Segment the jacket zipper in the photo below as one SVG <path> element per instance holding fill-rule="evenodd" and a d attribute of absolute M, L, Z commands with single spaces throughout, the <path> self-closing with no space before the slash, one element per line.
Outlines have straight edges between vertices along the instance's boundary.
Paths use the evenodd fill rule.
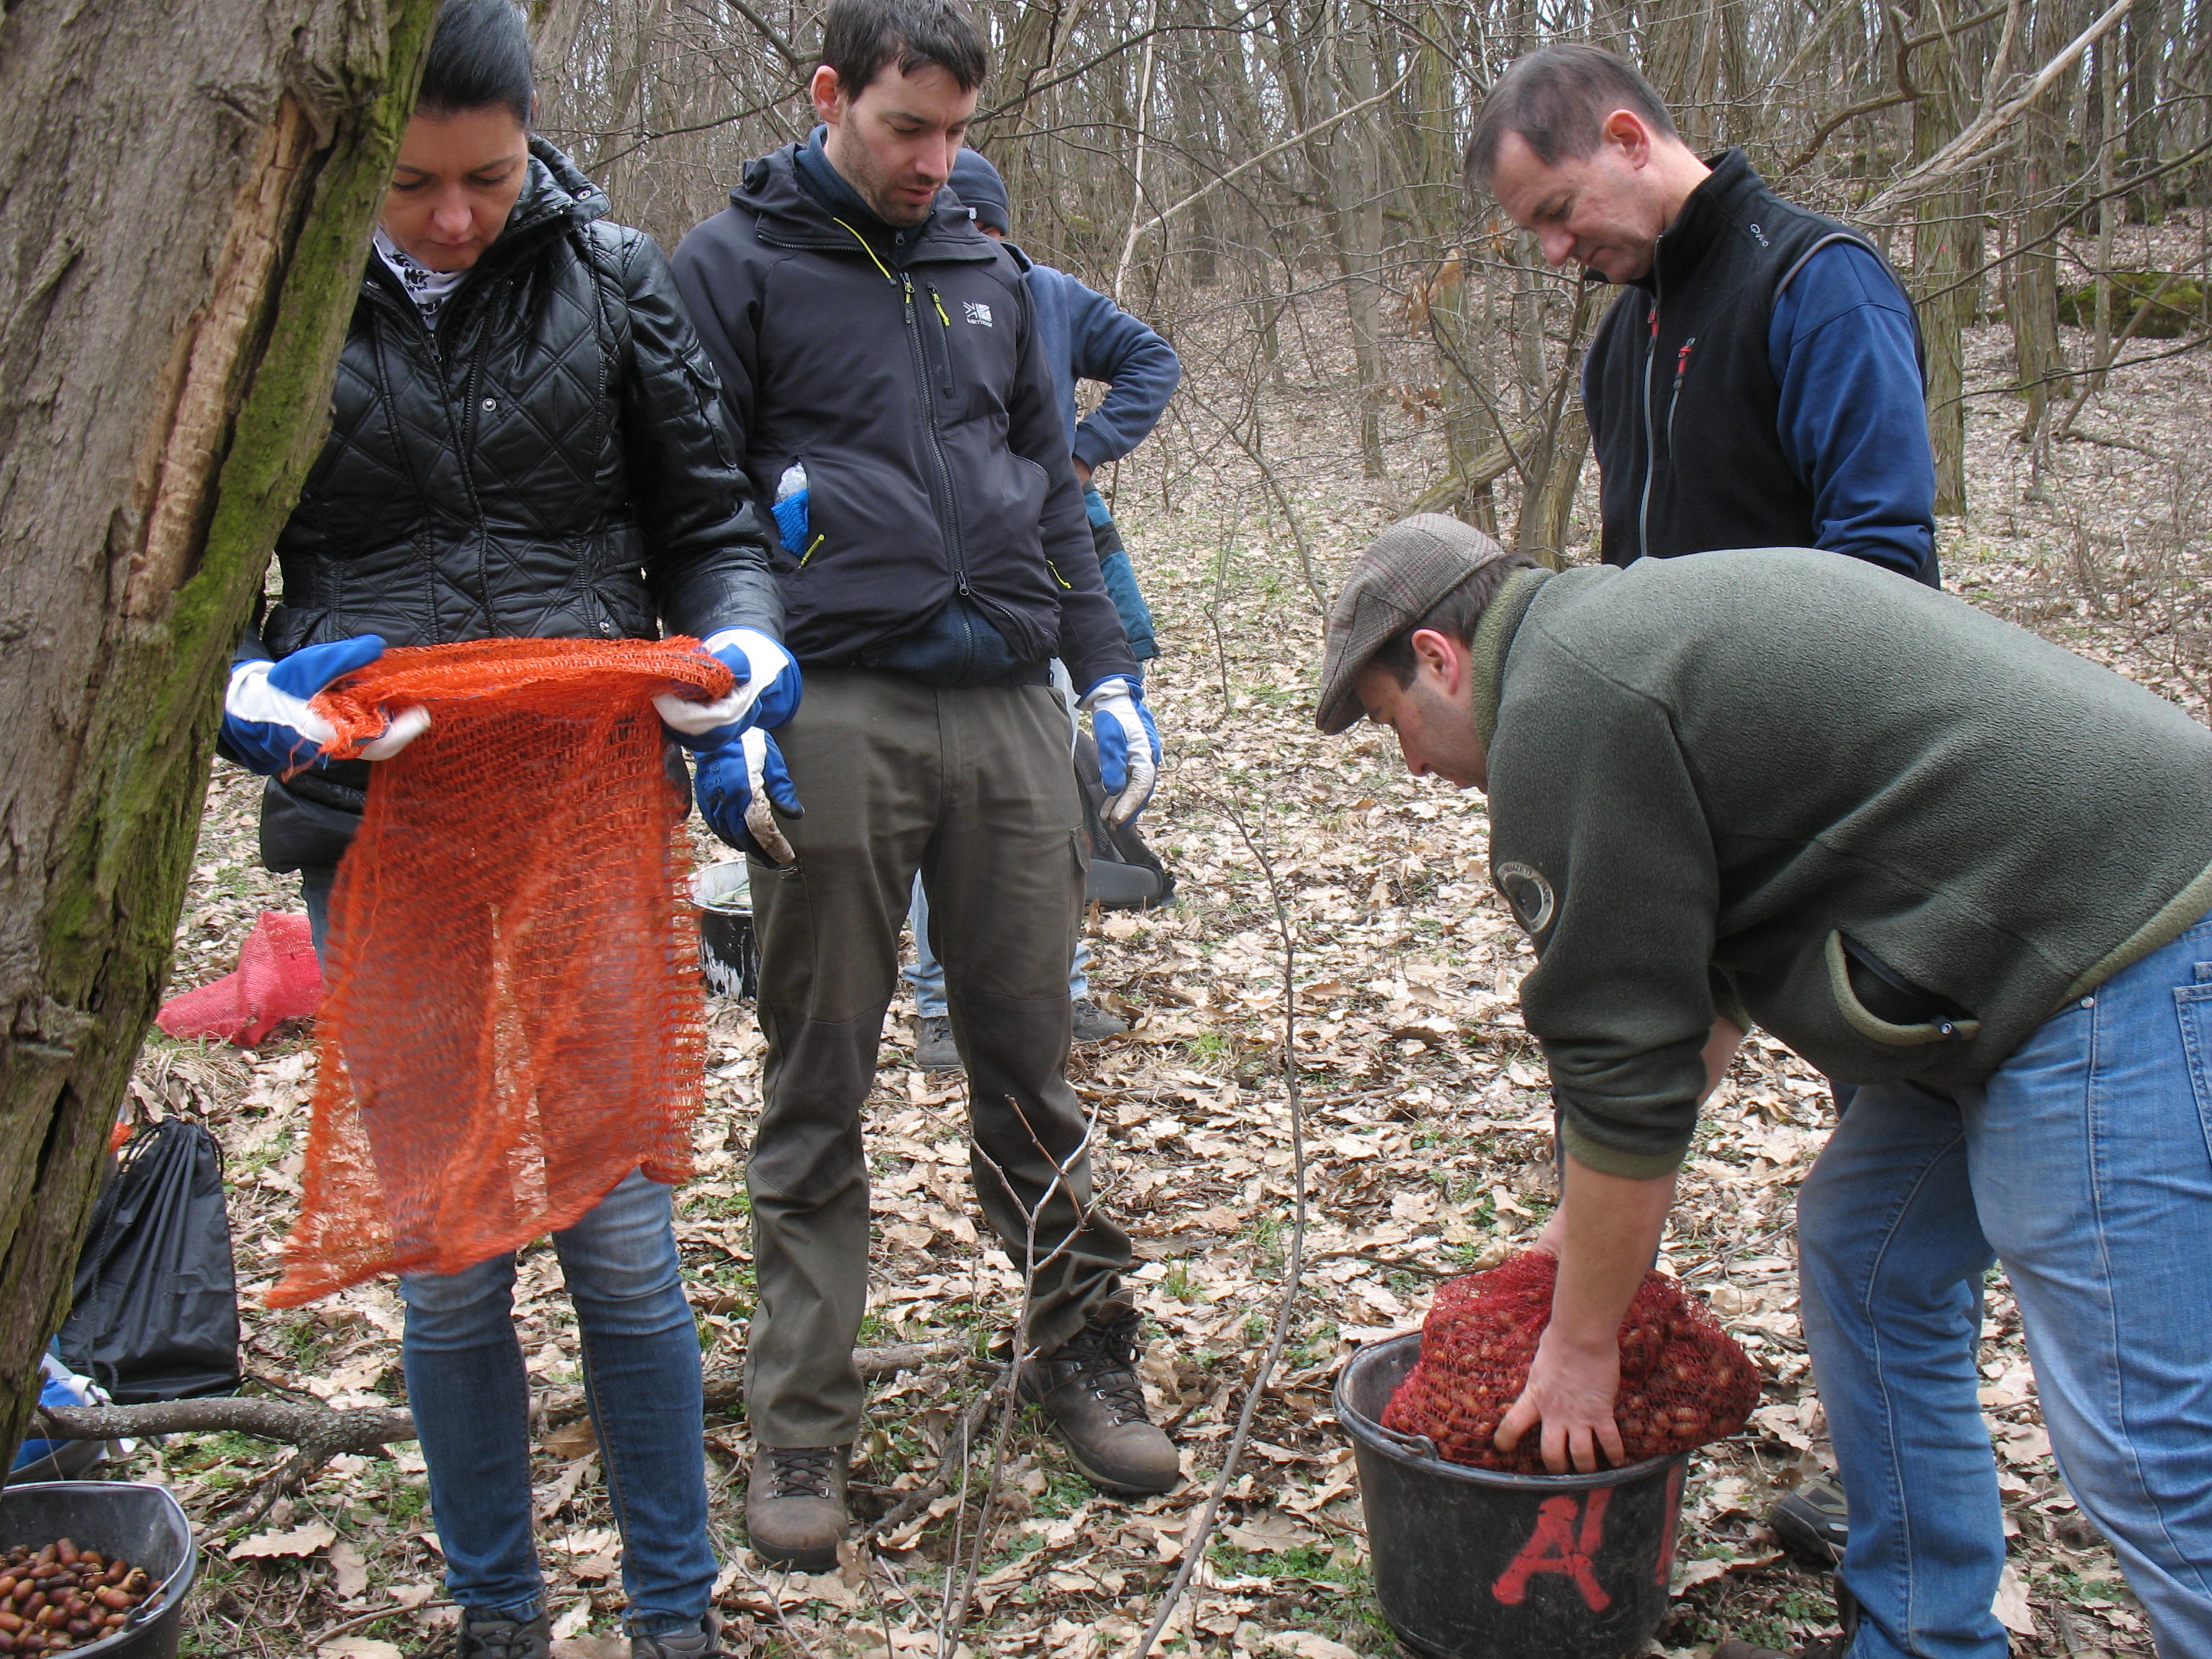
<path fill-rule="evenodd" d="M 1676 366 L 1670 396 L 1666 423 L 1666 435 L 1671 460 L 1674 418 L 1689 361 L 1697 337 L 1692 336 L 1687 337 L 1678 351 Z"/>
<path fill-rule="evenodd" d="M 939 526 L 945 535 L 957 592 L 965 599 L 969 593 L 963 547 L 958 532 L 957 502 L 949 465 L 945 455 L 930 386 L 930 369 L 917 313 L 915 289 L 909 273 L 902 270 L 895 276 L 857 229 L 842 219 L 832 220 L 848 232 L 882 275 L 902 290 L 904 325 L 913 355 L 933 458 L 944 498 Z"/>
<path fill-rule="evenodd" d="M 458 460 L 477 523 L 479 594 L 484 606 L 487 633 L 497 636 L 495 609 L 489 581 L 488 526 L 474 483 L 472 463 L 473 438 L 477 428 L 477 390 L 484 349 L 484 338 L 479 331 L 475 349 L 470 353 L 462 401 L 462 419 Z"/>
<path fill-rule="evenodd" d="M 957 593 L 964 599 L 970 593 L 963 541 L 958 532 L 957 501 L 950 466 L 943 448 L 925 343 L 921 327 L 915 285 L 909 274 L 902 271 L 898 275 L 904 297 L 904 319 L 915 361 L 930 447 L 945 501 L 942 528 L 945 533 Z"/>
<path fill-rule="evenodd" d="M 949 404 L 956 392 L 951 341 L 951 325 L 940 294 L 934 284 L 928 284 L 927 289 L 940 320 L 942 330 L 940 339 L 944 367 L 943 390 Z"/>
<path fill-rule="evenodd" d="M 1656 295 L 1649 313 L 1649 326 L 1640 402 L 1645 451 L 1643 478 L 1638 507 L 1637 557 L 1648 555 L 1648 514 L 1653 485 L 1656 449 L 1651 401 L 1653 366 L 1658 328 L 1658 307 Z"/>

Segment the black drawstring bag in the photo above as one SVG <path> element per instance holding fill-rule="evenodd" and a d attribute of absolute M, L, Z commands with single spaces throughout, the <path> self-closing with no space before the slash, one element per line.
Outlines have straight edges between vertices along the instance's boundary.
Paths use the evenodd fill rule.
<path fill-rule="evenodd" d="M 76 1273 L 72 1309 L 58 1337 L 61 1355 L 72 1369 L 97 1381 L 120 1404 L 232 1393 L 240 1381 L 240 1334 L 233 1255 L 219 1146 L 204 1126 L 172 1116 L 143 1128 L 131 1141 L 120 1168 L 98 1200 Z"/>

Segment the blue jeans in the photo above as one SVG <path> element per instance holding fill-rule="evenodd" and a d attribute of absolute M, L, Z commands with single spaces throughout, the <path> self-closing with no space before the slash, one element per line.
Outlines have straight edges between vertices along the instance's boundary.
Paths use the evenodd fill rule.
<path fill-rule="evenodd" d="M 641 1635 L 696 1631 L 707 1613 L 717 1567 L 708 1534 L 699 1334 L 681 1282 L 670 1188 L 634 1170 L 574 1224 L 551 1236 L 580 1327 L 585 1385 L 623 1550 L 623 1577 L 631 1630 Z M 453 1274 L 403 1274 L 398 1289 L 407 1311 L 401 1354 L 410 1402 L 428 1473 L 433 1516 L 447 1563 L 446 1588 L 456 1602 L 477 1613 L 527 1620 L 543 1611 L 543 1584 L 534 1547 L 528 1419 L 531 1391 L 511 1311 L 515 1257 L 508 1253 Z M 325 924 L 331 870 L 302 871 L 304 893 L 319 948 Z"/>
<path fill-rule="evenodd" d="M 2212 1320 L 2203 1251 L 2212 1235 L 2212 920 L 2204 921 L 2046 1021 L 1981 1088 L 1947 1093 L 1905 1084 L 1860 1086 L 1805 1184 L 1798 1208 L 1804 1327 L 1850 1510 L 1850 1542 L 1841 1574 L 1864 1612 L 1851 1659 L 2003 1659 L 2006 1635 L 1990 1609 L 2006 1554 L 1994 1460 L 1978 1400 L 1977 1352 L 1985 1271 L 2002 1260 L 2021 1310 L 2045 1421 L 2069 1489 L 2112 1542 L 2166 1656 L 2212 1656 Z"/>
<path fill-rule="evenodd" d="M 902 970 L 915 997 L 918 1016 L 926 1018 L 948 1017 L 944 969 L 930 945 L 927 902 L 920 876 L 916 876 L 908 919 L 915 945 L 915 965 Z M 1078 935 L 1068 978 L 1071 1001 L 1088 997 L 1087 963 L 1090 955 L 1088 943 Z"/>

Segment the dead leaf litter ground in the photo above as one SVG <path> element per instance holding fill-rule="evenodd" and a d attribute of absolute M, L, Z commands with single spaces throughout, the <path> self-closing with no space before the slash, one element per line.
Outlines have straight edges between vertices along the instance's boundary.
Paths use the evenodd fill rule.
<path fill-rule="evenodd" d="M 1222 1521 L 1164 1650 L 1328 1658 L 1393 1650 L 1373 1596 L 1349 1447 L 1330 1417 L 1330 1382 L 1354 1346 L 1417 1327 L 1437 1279 L 1492 1261 L 1531 1237 L 1551 1209 L 1550 1104 L 1514 999 L 1529 951 L 1488 882 L 1482 799 L 1407 777 L 1386 732 L 1323 739 L 1310 726 L 1321 626 L 1286 526 L 1245 452 L 1182 421 L 1120 471 L 1116 506 L 1169 647 L 1148 689 L 1172 757 L 1145 826 L 1181 884 L 1166 909 L 1091 916 L 1093 985 L 1136 1029 L 1079 1053 L 1073 1078 L 1097 1115 L 1103 1203 L 1134 1233 L 1149 1402 L 1183 1448 L 1188 1480 L 1170 1497 L 1133 1504 L 1093 1494 L 1028 1413 L 1012 1425 L 963 1624 L 944 1652 L 1083 1658 L 1127 1650 L 1157 1606 L 1228 1442 L 1283 1284 L 1296 1200 L 1282 1053 L 1284 959 L 1258 845 L 1281 885 L 1296 938 L 1296 1034 L 1310 1167 L 1306 1262 L 1284 1362 L 1269 1384 Z M 1672 1607 L 1653 1651 L 1701 1655 L 1728 1633 L 1784 1645 L 1834 1621 L 1830 1582 L 1781 1558 L 1761 1520 L 1774 1498 L 1830 1455 L 1796 1322 L 1793 1195 L 1832 1119 L 1820 1079 L 1771 1041 L 1755 1037 L 1704 1119 L 1662 1262 L 1700 1290 L 1766 1372 L 1753 1426 L 1693 1461 Z M 2206 480 L 2165 457 L 2179 421 L 2201 428 L 2208 377 L 2198 358 L 2127 370 L 2083 419 L 2097 437 L 2058 447 L 2033 477 L 2009 398 L 1972 404 L 1972 518 L 1944 526 L 1947 573 L 1966 595 L 2118 665 L 2201 712 L 2204 624 L 2195 582 Z M 209 1558 L 185 1638 L 187 1653 L 374 1659 L 436 1650 L 451 1620 L 420 1451 L 340 1459 L 246 1530 L 239 1523 L 284 1449 L 234 1435 L 195 1435 L 141 1448 L 127 1472 L 171 1486 L 199 1526 Z M 866 1344 L 957 1339 L 966 1350 L 876 1384 L 854 1488 L 864 1523 L 936 1478 L 939 1454 L 990 1370 L 978 1356 L 1018 1306 L 1019 1284 L 969 1198 L 958 1078 L 913 1068 L 910 1006 L 902 1000 L 887 1026 L 868 1127 L 878 1225 Z M 259 1308 L 297 1201 L 312 1060 L 307 1033 L 291 1028 L 246 1056 L 149 1039 L 133 1088 L 143 1109 L 202 1114 L 226 1146 L 252 1389 L 352 1405 L 402 1403 L 399 1303 L 384 1283 L 282 1313 Z M 705 1437 L 728 1644 L 738 1654 L 937 1654 L 947 1572 L 976 1550 L 982 1466 L 829 1577 L 773 1578 L 743 1548 L 744 1423 L 724 1389 Z M 2022 1655 L 2148 1655 L 2147 1631 L 2112 1559 L 2055 1474 L 2012 1302 L 1997 1278 L 1990 1297 L 1982 1362 L 2013 1550 L 1999 1607 Z M 678 1194 L 680 1241 L 710 1377 L 735 1375 L 753 1290 L 742 1161 L 759 1103 L 761 1040 L 746 1005 L 716 1002 L 697 1178 Z M 553 1411 L 536 1442 L 538 1536 L 562 1659 L 618 1654 L 619 1549 L 587 1425 Z M 1341 364 L 1279 396 L 1266 454 L 1327 580 L 1409 494 L 1406 482 L 1363 482 Z M 259 910 L 297 908 L 296 887 L 258 868 L 252 823 L 258 782 L 217 764 L 172 977 L 180 989 L 225 972 Z M 574 1325 L 549 1249 L 524 1253 L 515 1316 L 536 1387 L 555 1395 L 580 1382 Z M 1410 423 L 1391 432 L 1394 470 L 1423 478 L 1434 439 Z M 1980 331 L 1976 367 L 1998 374 L 2002 337 Z"/>

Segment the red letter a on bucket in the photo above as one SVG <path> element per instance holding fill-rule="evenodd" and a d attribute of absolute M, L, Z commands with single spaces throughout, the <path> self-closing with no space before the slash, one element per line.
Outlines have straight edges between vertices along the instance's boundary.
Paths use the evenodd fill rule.
<path fill-rule="evenodd" d="M 1577 1499 L 1564 1496 L 1544 1500 L 1539 1508 L 1536 1524 L 1530 1538 L 1492 1585 L 1492 1595 L 1498 1602 L 1513 1607 L 1524 1600 L 1529 1579 L 1539 1573 L 1561 1573 L 1572 1577 L 1591 1613 L 1603 1613 L 1610 1605 L 1610 1597 L 1596 1580 L 1590 1559 L 1601 1542 L 1604 1515 L 1612 1489 L 1600 1486 L 1589 1492 L 1576 1528 Z"/>

